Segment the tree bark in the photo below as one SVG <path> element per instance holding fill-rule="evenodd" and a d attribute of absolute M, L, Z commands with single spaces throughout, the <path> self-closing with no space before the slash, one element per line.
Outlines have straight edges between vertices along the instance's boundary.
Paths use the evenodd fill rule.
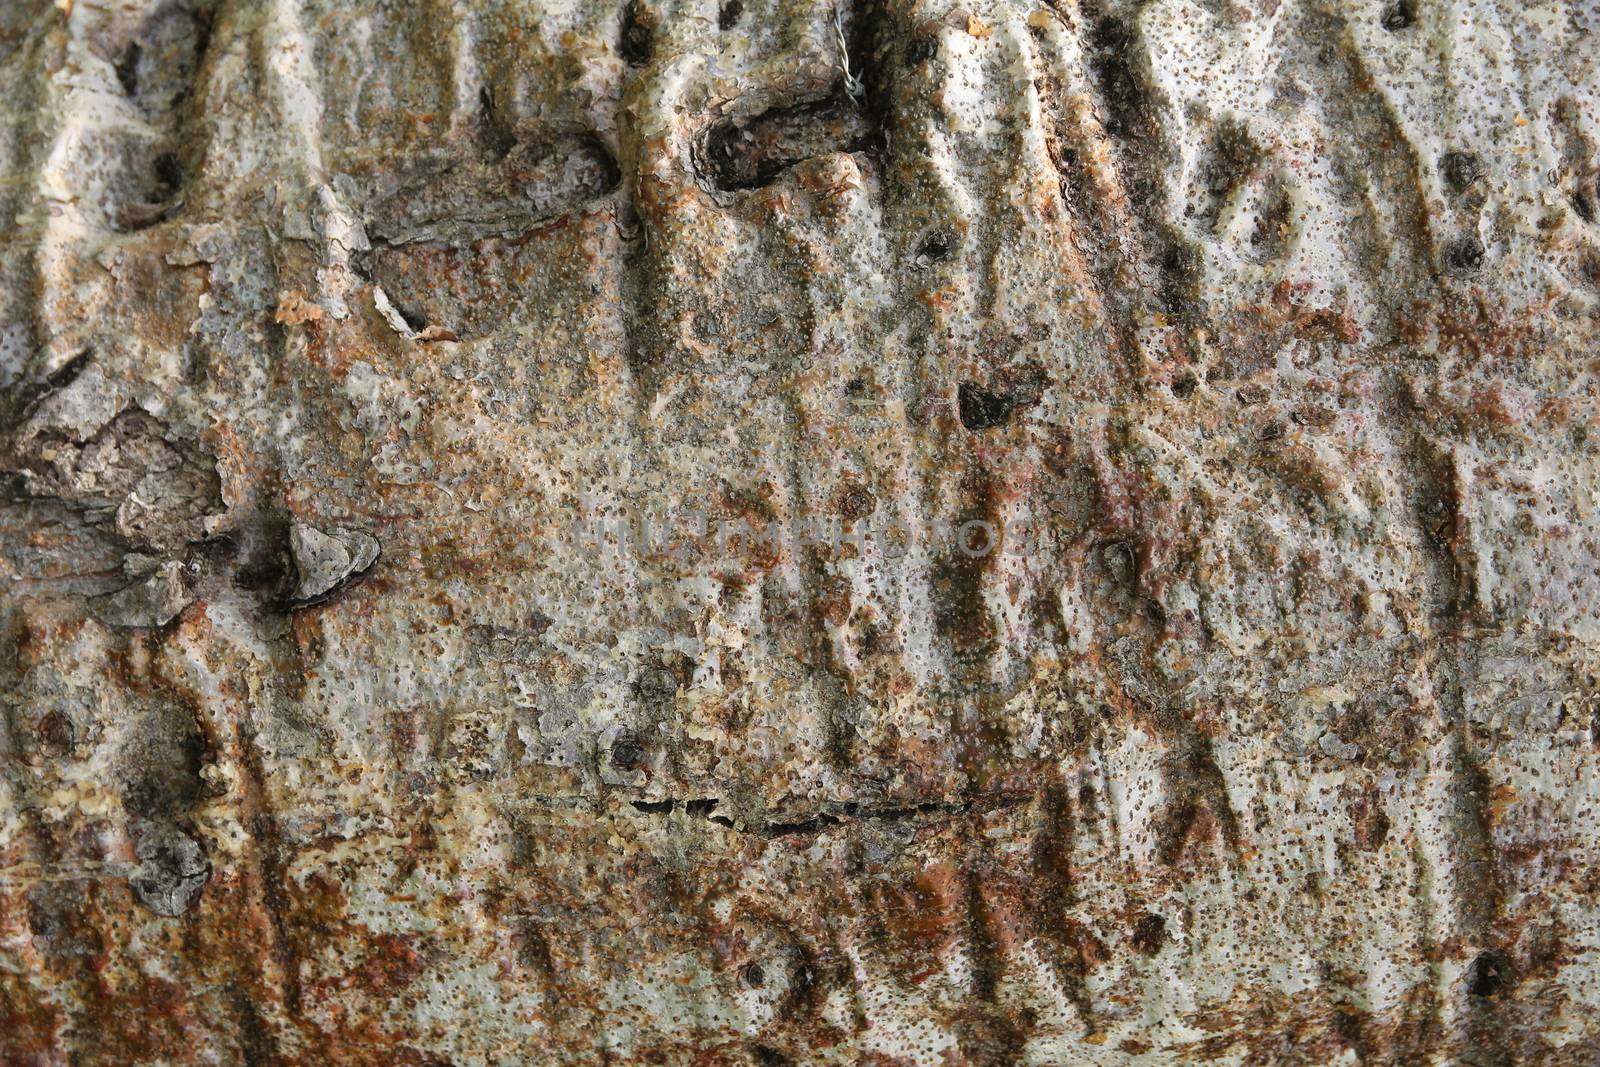
<path fill-rule="evenodd" d="M 10 0 L 0 17 L 0 469 L 0 1064 L 963 1063 L 1592 1063 L 1600 1039 L 1594 932 L 1600 925 L 1600 453 L 1599 17 L 1585 1 L 1081 0 L 582 0 Z"/>

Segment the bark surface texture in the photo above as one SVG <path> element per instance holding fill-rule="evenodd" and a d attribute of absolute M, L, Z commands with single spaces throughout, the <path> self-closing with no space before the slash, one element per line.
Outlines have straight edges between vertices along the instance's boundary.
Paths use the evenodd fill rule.
<path fill-rule="evenodd" d="M 1600 13 L 1591 0 L 634 0 L 3 0 L 0 25 L 0 1064 L 191 1065 L 1434 1063 L 1600 1063 L 1600 382 Z M 772 537 L 589 544 L 574 522 L 694 519 L 771 528 Z M 973 522 L 1030 534 L 1020 550 L 973 554 L 927 531 Z M 916 534 L 829 542 L 806 531 L 820 519 Z"/>

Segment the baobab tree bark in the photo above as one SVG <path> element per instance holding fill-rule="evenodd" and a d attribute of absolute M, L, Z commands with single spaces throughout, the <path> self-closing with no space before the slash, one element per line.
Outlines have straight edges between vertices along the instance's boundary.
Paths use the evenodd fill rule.
<path fill-rule="evenodd" d="M 1600 1040 L 1598 408 L 1600 17 L 1588 2 L 1293 0 L 635 0 L 11 0 L 0 9 L 0 467 L 0 1062 L 8 1064 L 1013 1063 L 1593 1063 Z"/>

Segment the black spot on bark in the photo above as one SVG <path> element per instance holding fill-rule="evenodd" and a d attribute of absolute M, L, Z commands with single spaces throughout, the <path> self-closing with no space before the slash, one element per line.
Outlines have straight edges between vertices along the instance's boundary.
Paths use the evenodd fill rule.
<path fill-rule="evenodd" d="M 1446 253 L 1446 262 L 1450 272 L 1458 274 L 1468 274 L 1476 271 L 1482 266 L 1485 256 L 1485 247 L 1475 234 L 1466 234 L 1452 242 Z"/>
<path fill-rule="evenodd" d="M 19 423 L 29 418 L 43 401 L 53 394 L 71 385 L 88 366 L 92 358 L 93 350 L 85 349 L 54 370 L 48 373 L 42 381 L 20 385 L 10 394 L 11 404 L 5 405 L 12 410 L 10 422 Z"/>
<path fill-rule="evenodd" d="M 37 727 L 38 740 L 41 751 L 52 757 L 60 757 L 70 752 L 74 744 L 76 731 L 71 719 L 59 710 L 53 710 L 42 718 Z"/>
<path fill-rule="evenodd" d="M 1158 914 L 1151 913 L 1143 916 L 1134 924 L 1131 940 L 1133 947 L 1144 956 L 1152 957 L 1159 953 L 1166 943 L 1167 936 L 1165 919 Z"/>
<path fill-rule="evenodd" d="M 129 43 L 116 63 L 114 68 L 117 79 L 123 90 L 124 94 L 131 97 L 137 94 L 139 82 L 139 66 L 143 50 L 139 42 L 135 41 Z"/>
<path fill-rule="evenodd" d="M 43 384 L 43 393 L 46 394 L 58 391 L 71 385 L 88 365 L 92 356 L 92 350 L 86 349 L 73 357 L 59 368 L 49 374 Z"/>
<path fill-rule="evenodd" d="M 761 1067 L 790 1067 L 794 1062 L 791 1058 L 778 1050 L 763 1044 L 755 1044 L 750 1047 L 753 1059 Z"/>
<path fill-rule="evenodd" d="M 947 229 L 940 228 L 929 232 L 920 242 L 917 249 L 917 258 L 935 262 L 949 258 L 954 248 L 954 237 Z"/>
<path fill-rule="evenodd" d="M 759 829 L 764 836 L 775 837 L 815 834 L 828 827 L 839 824 L 840 819 L 824 812 L 805 820 L 790 822 L 775 822 L 766 824 Z"/>
<path fill-rule="evenodd" d="M 418 312 L 414 309 L 401 304 L 390 295 L 390 305 L 400 316 L 413 333 L 419 333 L 429 325 L 429 321 L 426 315 Z"/>
<path fill-rule="evenodd" d="M 642 813 L 662 815 L 669 814 L 676 804 L 670 799 L 661 801 L 654 802 L 646 801 L 632 801 L 631 806 Z"/>
<path fill-rule="evenodd" d="M 1597 217 L 1595 188 L 1591 185 L 1587 186 L 1580 185 L 1571 198 L 1574 210 L 1583 221 L 1593 224 Z"/>
<path fill-rule="evenodd" d="M 516 144 L 516 137 L 505 122 L 497 107 L 492 90 L 486 86 L 479 89 L 478 136 L 489 158 L 496 161 L 504 159 Z"/>
<path fill-rule="evenodd" d="M 612 765 L 623 770 L 629 770 L 636 769 L 644 763 L 646 756 L 646 751 L 636 740 L 630 737 L 625 736 L 618 739 L 613 743 L 610 756 Z"/>
<path fill-rule="evenodd" d="M 652 27 L 644 18 L 637 4 L 630 3 L 624 10 L 621 30 L 620 53 L 625 62 L 630 66 L 639 67 L 646 65 L 650 60 L 653 47 L 654 32 Z"/>
<path fill-rule="evenodd" d="M 1381 17 L 1381 24 L 1384 29 L 1393 32 L 1405 29 L 1415 24 L 1417 16 L 1416 6 L 1414 0 L 1400 0 L 1385 9 Z"/>
<path fill-rule="evenodd" d="M 1103 125 L 1108 134 L 1118 137 L 1127 137 L 1138 133 L 1147 120 L 1145 97 L 1136 74 L 1132 52 L 1134 34 L 1124 22 L 1112 16 L 1105 16 L 1094 22 L 1089 37 L 1091 49 L 1090 59 L 1105 105 Z"/>
<path fill-rule="evenodd" d="M 1511 975 L 1508 961 L 1498 953 L 1493 951 L 1486 951 L 1479 954 L 1469 966 L 1466 975 L 1467 990 L 1471 995 L 1479 997 L 1492 997 L 1510 983 Z"/>
<path fill-rule="evenodd" d="M 1174 315 L 1182 314 L 1189 306 L 1192 300 L 1200 268 L 1197 254 L 1186 245 L 1170 243 L 1162 255 L 1160 261 L 1161 281 L 1158 295 L 1163 309 Z"/>
<path fill-rule="evenodd" d="M 971 432 L 1005 425 L 1017 404 L 1011 397 L 991 392 L 974 383 L 964 381 L 958 388 L 958 413 L 963 426 Z"/>
<path fill-rule="evenodd" d="M 176 154 L 169 152 L 158 154 L 153 163 L 154 172 L 158 181 L 169 195 L 176 192 L 181 186 L 183 182 L 183 171 L 182 166 Z"/>
<path fill-rule="evenodd" d="M 912 39 L 905 48 L 905 65 L 914 67 L 934 58 L 938 53 L 939 48 L 937 38 L 930 34 L 922 34 Z"/>
<path fill-rule="evenodd" d="M 1439 162 L 1440 172 L 1449 190 L 1455 194 L 1460 194 L 1477 182 L 1484 174 L 1485 168 L 1481 158 L 1473 153 L 1457 151 L 1444 153 Z"/>

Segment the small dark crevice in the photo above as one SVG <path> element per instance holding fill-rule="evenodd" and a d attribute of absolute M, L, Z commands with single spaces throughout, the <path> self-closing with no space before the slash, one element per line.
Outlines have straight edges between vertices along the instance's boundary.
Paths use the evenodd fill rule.
<path fill-rule="evenodd" d="M 883 121 L 888 109 L 890 87 L 885 76 L 887 72 L 877 60 L 878 51 L 888 45 L 886 21 L 887 15 L 885 0 L 862 0 L 850 20 L 845 35 L 845 62 L 858 87 L 857 97 L 867 114 L 880 141 L 883 136 Z"/>
<path fill-rule="evenodd" d="M 886 148 L 884 120 L 889 98 L 883 67 L 875 60 L 882 36 L 880 25 L 883 15 L 881 3 L 867 3 L 849 17 L 841 63 L 847 72 L 826 96 L 770 109 L 747 119 L 728 119 L 709 128 L 693 154 L 703 184 L 720 191 L 748 190 L 772 184 L 787 170 L 807 159 L 835 153 L 861 154 L 880 161 Z"/>
<path fill-rule="evenodd" d="M 820 813 L 812 818 L 792 822 L 770 823 L 758 828 L 758 832 L 768 837 L 782 837 L 794 835 L 808 835 L 817 833 L 828 827 L 840 824 L 842 820 L 835 816 L 825 813 Z"/>
<path fill-rule="evenodd" d="M 1478 997 L 1493 997 L 1512 982 L 1511 968 L 1509 962 L 1499 953 L 1491 950 L 1480 953 L 1469 966 L 1466 975 L 1466 989 L 1472 995 Z"/>
<path fill-rule="evenodd" d="M 766 187 L 803 160 L 837 152 L 875 154 L 882 146 L 881 131 L 841 83 L 826 98 L 768 110 L 746 122 L 730 121 L 712 127 L 696 154 L 702 178 L 717 190 L 730 192 Z"/>
<path fill-rule="evenodd" d="M 177 205 L 184 178 L 183 166 L 177 154 L 170 151 L 158 153 L 151 161 L 148 177 L 144 183 L 141 196 L 117 206 L 112 217 L 113 226 L 120 232 L 135 232 L 152 227 L 167 220 Z"/>
<path fill-rule="evenodd" d="M 756 1063 L 762 1067 L 791 1067 L 795 1062 L 792 1058 L 780 1051 L 768 1045 L 756 1043 L 751 1046 L 751 1054 Z"/>
<path fill-rule="evenodd" d="M 158 155 L 153 162 L 153 168 L 156 178 L 169 196 L 175 194 L 183 185 L 183 171 L 182 166 L 176 154 L 171 152 L 165 152 Z"/>
<path fill-rule="evenodd" d="M 620 770 L 633 770 L 642 766 L 646 761 L 648 754 L 646 750 L 636 739 L 629 735 L 622 735 L 611 745 L 610 760 L 612 766 Z"/>
<path fill-rule="evenodd" d="M 1467 517 L 1464 513 L 1465 491 L 1461 478 L 1448 454 L 1430 445 L 1426 439 L 1420 439 L 1413 450 L 1417 486 L 1414 505 L 1416 521 L 1432 551 L 1433 572 L 1430 581 L 1432 610 L 1440 624 L 1451 625 L 1471 610 L 1472 590 L 1465 577 L 1471 566 Z"/>
<path fill-rule="evenodd" d="M 1571 201 L 1575 212 L 1584 222 L 1594 224 L 1597 216 L 1596 190 L 1593 185 L 1580 185 L 1574 193 Z"/>
<path fill-rule="evenodd" d="M 700 798 L 683 801 L 669 798 L 661 801 L 630 801 L 631 805 L 641 813 L 662 815 L 668 814 L 680 807 L 686 814 L 721 821 L 722 817 L 712 815 L 720 802 L 718 798 Z"/>
<path fill-rule="evenodd" d="M 958 388 L 958 408 L 961 424 L 971 432 L 1005 425 L 1017 404 L 1009 397 L 991 392 L 971 382 L 962 382 Z"/>
<path fill-rule="evenodd" d="M 897 822 L 930 815 L 954 817 L 1016 806 L 1031 801 L 1031 795 L 996 793 L 977 795 L 959 802 L 928 802 L 909 806 L 875 808 L 851 802 L 838 805 L 835 812 L 819 812 L 804 819 L 751 825 L 742 825 L 729 816 L 718 813 L 719 798 L 700 798 L 684 801 L 671 798 L 659 801 L 630 800 L 631 807 L 643 814 L 666 815 L 676 810 L 731 828 L 769 838 L 816 834 L 825 829 L 852 821 Z"/>
<path fill-rule="evenodd" d="M 513 133 L 507 126 L 497 109 L 492 89 L 485 85 L 479 91 L 478 128 L 479 139 L 486 153 L 493 162 L 502 161 L 516 145 L 516 139 Z"/>
<path fill-rule="evenodd" d="M 59 367 L 49 373 L 41 382 L 19 388 L 14 400 L 16 415 L 12 421 L 19 423 L 26 421 L 48 397 L 71 385 L 89 365 L 93 356 L 93 349 L 84 349 Z"/>
<path fill-rule="evenodd" d="M 1006 425 L 1017 409 L 1037 402 L 1041 395 L 1041 383 L 1035 376 L 1024 374 L 1008 380 L 1004 378 L 991 388 L 969 381 L 960 383 L 957 390 L 957 411 L 963 427 L 969 431 L 978 431 Z"/>
<path fill-rule="evenodd" d="M 430 324 L 427 316 L 406 305 L 399 303 L 388 293 L 390 305 L 398 313 L 412 333 L 420 333 Z"/>
<path fill-rule="evenodd" d="M 916 249 L 915 262 L 919 266 L 948 259 L 954 250 L 955 244 L 954 236 L 947 228 L 941 227 L 931 231 L 922 238 Z"/>
<path fill-rule="evenodd" d="M 915 37 L 907 44 L 904 54 L 904 62 L 909 67 L 915 67 L 936 57 L 939 51 L 938 38 L 931 34 L 924 33 Z"/>
<path fill-rule="evenodd" d="M 736 26 L 742 16 L 744 9 L 743 0 L 726 0 L 720 7 L 718 20 L 719 30 L 726 32 Z"/>
<path fill-rule="evenodd" d="M 1386 8 L 1381 17 L 1381 27 L 1390 32 L 1396 32 L 1411 27 L 1417 21 L 1417 13 L 1415 0 L 1399 0 Z"/>
<path fill-rule="evenodd" d="M 625 63 L 633 67 L 642 67 L 649 63 L 653 49 L 654 30 L 637 3 L 629 3 L 623 10 L 620 35 L 620 53 Z"/>
<path fill-rule="evenodd" d="M 656 802 L 646 801 L 632 801 L 631 806 L 643 813 L 661 815 L 670 814 L 675 806 L 675 801 L 670 799 Z"/>
<path fill-rule="evenodd" d="M 58 391 L 71 385 L 87 367 L 93 356 L 93 349 L 85 349 L 48 375 L 39 394 L 39 398 Z"/>
<path fill-rule="evenodd" d="M 128 44 L 115 64 L 114 68 L 117 79 L 125 95 L 132 97 L 137 94 L 139 85 L 139 66 L 143 52 L 141 44 L 137 41 L 133 41 Z"/>
<path fill-rule="evenodd" d="M 1464 275 L 1476 272 L 1483 264 L 1486 252 L 1485 247 L 1476 234 L 1468 233 L 1451 242 L 1446 254 L 1446 264 L 1451 273 L 1458 275 Z"/>

